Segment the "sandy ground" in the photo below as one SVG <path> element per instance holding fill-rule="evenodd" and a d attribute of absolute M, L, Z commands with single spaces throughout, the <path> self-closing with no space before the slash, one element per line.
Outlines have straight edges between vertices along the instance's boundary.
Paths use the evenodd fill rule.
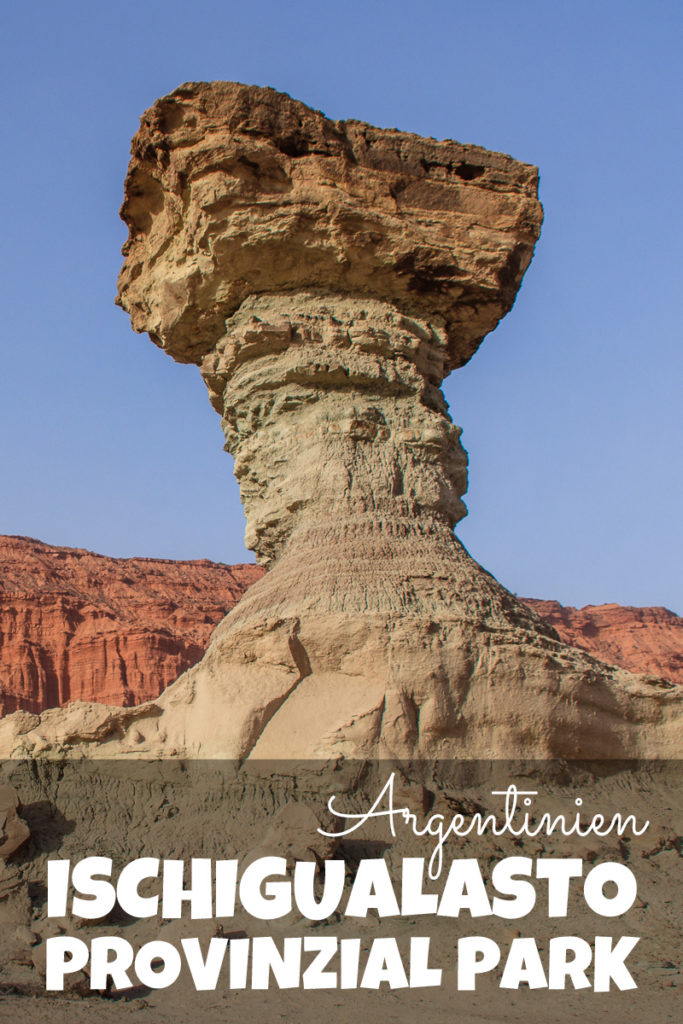
<path fill-rule="evenodd" d="M 572 894 L 567 923 L 549 919 L 542 900 L 524 921 L 445 919 L 330 920 L 313 926 L 300 920 L 251 925 L 246 920 L 231 922 L 249 932 L 277 937 L 314 932 L 343 937 L 359 936 L 366 950 L 374 937 L 394 934 L 403 943 L 412 935 L 432 935 L 433 962 L 444 970 L 442 987 L 418 990 L 342 991 L 218 991 L 200 994 L 181 981 L 165 991 L 141 990 L 114 998 L 97 995 L 67 997 L 45 993 L 43 976 L 30 960 L 42 943 L 17 953 L 13 921 L 0 927 L 0 1022 L 95 1022 L 106 1024 L 130 1019 L 148 1024 L 215 1024 L 232 1021 L 356 1024 L 360 1020 L 388 1024 L 455 1024 L 553 1024 L 557 1022 L 662 1024 L 683 1019 L 681 960 L 681 766 L 655 765 L 635 771 L 610 769 L 598 775 L 572 774 L 552 783 L 540 775 L 532 784 L 563 805 L 581 791 L 586 808 L 618 808 L 651 820 L 651 828 L 641 840 L 623 842 L 612 836 L 600 842 L 550 839 L 514 842 L 507 838 L 470 840 L 447 852 L 450 857 L 476 857 L 486 866 L 507 855 L 581 856 L 588 866 L 606 859 L 628 864 L 638 879 L 638 901 L 623 918 L 606 920 L 591 914 L 578 892 Z M 24 800 L 24 816 L 31 826 L 32 840 L 12 868 L 27 927 L 40 931 L 45 922 L 46 858 L 107 854 L 124 861 L 137 856 L 188 857 L 241 857 L 257 848 L 272 817 L 293 798 L 315 803 L 315 795 L 299 778 L 235 784 L 235 777 L 215 766 L 195 776 L 177 768 L 102 765 L 68 771 L 27 764 L 5 770 Z M 591 941 L 594 935 L 637 935 L 642 938 L 627 963 L 639 988 L 626 992 L 500 990 L 500 972 L 478 982 L 476 993 L 457 991 L 455 950 L 458 935 L 489 934 L 505 949 L 517 934 L 536 937 L 541 953 L 553 935 L 574 934 Z M 400 835 L 388 843 L 378 822 L 358 847 L 348 840 L 341 851 L 349 864 L 371 855 L 373 845 L 393 868 L 406 856 L 428 855 L 425 841 Z M 164 936 L 162 920 L 136 921 L 119 917 L 92 927 L 92 934 L 119 934 L 135 945 Z M 444 791 L 452 806 L 480 799 L 490 782 L 479 777 L 473 785 Z M 205 931 L 188 921 L 185 934 L 216 935 L 212 920 Z M 356 795 L 356 806 L 367 806 L 368 793 Z"/>

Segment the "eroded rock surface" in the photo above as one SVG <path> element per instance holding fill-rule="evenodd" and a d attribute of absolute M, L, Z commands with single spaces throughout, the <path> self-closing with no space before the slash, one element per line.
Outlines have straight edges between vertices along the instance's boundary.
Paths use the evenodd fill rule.
<path fill-rule="evenodd" d="M 580 608 L 562 605 L 555 601 L 524 599 L 526 603 L 554 628 L 564 643 L 582 648 L 606 663 L 622 666 L 632 671 L 651 674 L 681 684 L 683 680 L 683 618 L 664 607 L 632 607 L 615 604 L 590 605 Z"/>
<path fill-rule="evenodd" d="M 227 83 L 187 84 L 148 110 L 134 139 L 122 214 L 130 229 L 118 297 L 134 324 L 177 359 L 199 365 L 223 425 L 247 515 L 247 544 L 270 570 L 216 629 L 205 658 L 131 721 L 100 726 L 97 744 L 82 742 L 58 715 L 48 722 L 0 725 L 0 746 L 30 754 L 35 747 L 107 756 L 163 754 L 237 758 L 438 757 L 599 757 L 662 756 L 680 751 L 680 687 L 609 667 L 561 643 L 556 632 L 473 561 L 452 534 L 465 509 L 466 458 L 439 387 L 446 374 L 466 361 L 511 306 L 542 224 L 535 168 L 497 153 L 350 122 L 334 122 L 279 93 Z"/>
<path fill-rule="evenodd" d="M 463 364 L 511 306 L 539 234 L 542 212 L 537 197 L 538 169 L 482 148 L 373 127 L 358 121 L 335 121 L 280 92 L 228 82 L 188 83 L 154 104 L 144 115 L 134 140 L 121 215 L 131 229 L 119 282 L 119 300 L 131 316 L 135 330 L 145 331 L 179 361 L 199 363 L 225 333 L 225 322 L 249 297 L 266 293 L 285 294 L 314 288 L 327 294 L 369 297 L 392 302 L 403 311 L 442 322 L 448 338 L 450 366 Z"/>
<path fill-rule="evenodd" d="M 21 537 L 0 537 L 0 689 L 3 713 L 22 710 L 36 715 L 74 700 L 132 707 L 154 698 L 205 653 L 212 630 L 263 571 L 259 566 L 149 559 L 114 559 L 77 549 L 58 547 Z M 664 608 L 629 608 L 613 604 L 580 608 L 564 607 L 557 602 L 522 599 L 556 630 L 564 643 L 584 649 L 609 664 L 683 683 L 683 619 Z"/>
<path fill-rule="evenodd" d="M 21 802 L 15 789 L 7 785 L 0 785 L 0 861 L 6 862 L 26 843 L 30 836 L 30 830 L 26 823 L 21 817 Z"/>
<path fill-rule="evenodd" d="M 262 574 L 254 565 L 225 566 L 205 561 L 187 562 L 145 558 L 115 559 L 80 550 L 54 546 L 24 537 L 0 537 L 0 715 L 20 710 L 35 714 L 77 700 L 131 706 L 156 698 L 182 672 L 201 658 L 215 624 L 234 606 L 250 584 Z"/>

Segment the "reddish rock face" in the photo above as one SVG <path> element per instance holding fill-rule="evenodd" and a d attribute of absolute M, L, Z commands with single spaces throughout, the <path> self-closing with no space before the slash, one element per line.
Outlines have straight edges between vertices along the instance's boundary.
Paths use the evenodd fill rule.
<path fill-rule="evenodd" d="M 187 562 L 145 558 L 113 559 L 82 550 L 51 546 L 28 538 L 0 536 L 0 715 L 22 709 L 35 713 L 79 699 L 129 707 L 156 697 L 189 666 L 201 659 L 213 629 L 263 571 L 255 565 L 221 565 L 204 560 Z"/>
<path fill-rule="evenodd" d="M 602 661 L 634 671 L 659 676 L 674 682 L 683 682 L 683 618 L 663 607 L 636 608 L 610 604 L 595 606 L 589 605 L 580 609 L 565 607 L 554 601 L 523 599 L 525 603 L 556 629 L 563 643 L 584 649 Z"/>
<path fill-rule="evenodd" d="M 262 568 L 249 564 L 229 566 L 204 560 L 186 562 L 146 558 L 117 559 L 19 537 L 0 537 L 0 715 L 22 709 L 35 713 L 79 699 L 129 707 L 154 698 L 204 654 L 213 628 L 262 574 Z M 525 603 L 556 629 L 564 643 L 581 648 L 608 663 L 683 683 L 683 619 L 664 608 L 629 608 L 614 604 L 576 609 L 551 601 L 525 599 Z"/>

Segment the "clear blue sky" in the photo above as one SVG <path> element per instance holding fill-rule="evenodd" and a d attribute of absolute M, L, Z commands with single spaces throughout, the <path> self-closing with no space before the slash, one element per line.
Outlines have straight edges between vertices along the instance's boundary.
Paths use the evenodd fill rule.
<path fill-rule="evenodd" d="M 546 218 L 542 237 L 515 308 L 468 366 L 450 377 L 446 391 L 471 459 L 468 517 L 457 531 L 474 556 L 514 592 L 571 603 L 663 604 L 683 613 L 681 258 L 681 46 L 683 7 L 679 2 L 508 0 L 348 0 L 344 3 L 269 0 L 78 2 L 5 4 L 2 28 L 2 162 L 0 452 L 0 530 L 112 554 L 245 561 L 243 513 L 219 425 L 195 368 L 178 366 L 133 330 L 113 300 L 125 231 L 117 216 L 131 138 L 143 109 L 185 80 L 228 79 L 274 86 L 329 114 L 500 149 L 539 166 Z"/>

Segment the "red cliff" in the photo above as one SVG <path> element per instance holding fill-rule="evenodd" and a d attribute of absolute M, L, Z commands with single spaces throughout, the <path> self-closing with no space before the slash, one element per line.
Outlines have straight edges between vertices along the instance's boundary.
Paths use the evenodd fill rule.
<path fill-rule="evenodd" d="M 23 709 L 34 713 L 78 699 L 128 706 L 153 698 L 203 655 L 214 626 L 263 572 L 257 566 L 248 564 L 229 566 L 206 561 L 178 561 L 142 558 L 120 559 L 106 557 L 83 550 L 52 546 L 32 539 L 0 536 L 0 715 Z"/>
<path fill-rule="evenodd" d="M 654 675 L 676 682 L 683 682 L 683 618 L 663 607 L 632 607 L 609 604 L 596 606 L 588 605 L 579 609 L 550 601 L 523 599 L 525 603 L 556 629 L 561 639 L 567 644 L 584 649 L 602 661 L 638 672 Z"/>
<path fill-rule="evenodd" d="M 29 538 L 0 536 L 0 715 L 23 709 L 36 713 L 78 698 L 128 707 L 153 698 L 203 655 L 214 627 L 264 571 L 256 565 L 244 564 L 230 566 L 206 561 L 179 561 L 143 558 L 115 559 L 82 550 L 52 546 Z M 611 664 L 683 682 L 683 619 L 664 608 L 630 608 L 614 604 L 576 609 L 555 602 L 529 599 L 524 601 L 555 628 L 564 642 L 580 648 Z"/>

